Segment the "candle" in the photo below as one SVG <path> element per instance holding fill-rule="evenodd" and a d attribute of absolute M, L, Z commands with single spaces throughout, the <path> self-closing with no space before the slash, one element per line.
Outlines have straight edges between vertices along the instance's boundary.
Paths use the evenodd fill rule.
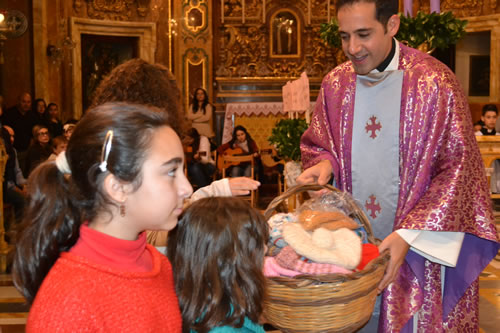
<path fill-rule="evenodd" d="M 311 0 L 308 0 L 308 23 L 310 26 L 311 22 Z"/>
<path fill-rule="evenodd" d="M 329 24 L 330 20 L 330 0 L 328 0 L 327 9 L 327 21 Z"/>
<path fill-rule="evenodd" d="M 245 24 L 245 0 L 242 0 L 242 23 Z"/>
<path fill-rule="evenodd" d="M 263 7 L 262 14 L 262 19 L 263 23 L 265 23 L 266 13 L 266 0 L 263 0 L 263 4 L 262 9 Z"/>
<path fill-rule="evenodd" d="M 431 14 L 433 12 L 440 13 L 440 0 L 430 0 L 430 10 Z"/>
<path fill-rule="evenodd" d="M 224 0 L 221 0 L 221 23 L 224 24 Z"/>
<path fill-rule="evenodd" d="M 404 12 L 406 16 L 413 16 L 413 0 L 404 0 Z"/>

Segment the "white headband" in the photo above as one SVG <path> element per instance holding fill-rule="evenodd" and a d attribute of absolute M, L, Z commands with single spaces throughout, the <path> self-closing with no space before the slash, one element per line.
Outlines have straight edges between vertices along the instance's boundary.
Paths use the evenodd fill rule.
<path fill-rule="evenodd" d="M 62 151 L 56 158 L 55 163 L 59 171 L 64 174 L 71 174 L 71 170 L 66 157 L 65 151 Z"/>

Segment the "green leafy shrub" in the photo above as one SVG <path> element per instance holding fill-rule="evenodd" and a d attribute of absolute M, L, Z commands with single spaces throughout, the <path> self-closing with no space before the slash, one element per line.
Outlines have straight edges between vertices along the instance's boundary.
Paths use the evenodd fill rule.
<path fill-rule="evenodd" d="M 400 27 L 396 37 L 399 41 L 404 41 L 410 46 L 417 49 L 422 43 L 427 43 L 430 49 L 444 49 L 458 42 L 465 34 L 465 26 L 469 23 L 465 20 L 456 19 L 452 12 L 443 12 L 439 14 L 435 12 L 428 14 L 419 11 L 415 17 L 406 16 L 402 13 L 399 14 L 400 18 Z"/>
<path fill-rule="evenodd" d="M 299 162 L 301 157 L 300 148 L 300 140 L 302 135 L 308 127 L 307 122 L 303 119 L 281 119 L 272 130 L 271 136 L 267 140 L 275 146 L 279 156 L 287 160 L 291 160 Z"/>
<path fill-rule="evenodd" d="M 337 21 L 335 18 L 332 18 L 330 22 L 326 23 L 322 23 L 320 27 L 320 38 L 322 39 L 328 44 L 333 47 L 337 48 L 341 48 L 341 39 L 339 33 L 339 29 Z"/>

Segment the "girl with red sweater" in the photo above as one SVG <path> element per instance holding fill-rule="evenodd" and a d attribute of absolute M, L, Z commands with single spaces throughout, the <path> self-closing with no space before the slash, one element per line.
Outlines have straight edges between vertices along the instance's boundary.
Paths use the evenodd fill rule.
<path fill-rule="evenodd" d="M 32 305 L 26 327 L 26 332 L 181 332 L 181 316 L 175 290 L 170 261 L 147 243 L 144 230 L 170 230 L 175 227 L 185 198 L 190 196 L 192 189 L 183 172 L 183 150 L 179 137 L 170 126 L 168 114 L 143 106 L 119 103 L 108 103 L 88 111 L 75 128 L 65 153 L 59 154 L 55 162 L 45 162 L 35 169 L 29 179 L 30 201 L 24 219 L 26 225 L 18 244 L 14 264 L 14 283 Z"/>

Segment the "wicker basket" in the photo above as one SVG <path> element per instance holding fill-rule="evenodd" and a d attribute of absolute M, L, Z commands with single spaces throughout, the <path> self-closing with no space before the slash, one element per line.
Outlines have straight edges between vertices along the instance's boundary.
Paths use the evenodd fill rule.
<path fill-rule="evenodd" d="M 293 278 L 283 277 L 276 277 L 268 278 L 268 297 L 265 303 L 264 315 L 269 323 L 284 332 L 352 332 L 363 326 L 370 318 L 375 304 L 377 293 L 377 286 L 382 278 L 389 259 L 389 252 L 384 252 L 379 257 L 372 261 L 361 271 L 350 274 L 300 275 Z M 324 186 L 316 185 L 298 185 L 277 197 L 270 203 L 265 213 L 266 220 L 270 218 L 285 199 L 296 194 L 311 190 L 318 190 L 326 188 L 334 192 L 342 193 L 339 190 L 329 185 Z M 379 241 L 374 238 L 369 220 L 354 200 L 350 196 L 347 203 L 352 211 L 351 217 L 357 218 L 364 226 L 370 243 L 378 245 Z"/>

